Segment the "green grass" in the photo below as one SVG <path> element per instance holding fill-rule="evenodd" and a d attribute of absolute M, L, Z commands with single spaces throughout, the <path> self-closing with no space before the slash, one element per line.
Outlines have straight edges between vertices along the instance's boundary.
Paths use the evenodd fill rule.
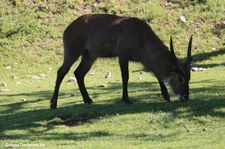
<path fill-rule="evenodd" d="M 47 3 L 41 0 L 24 2 L 14 0 L 12 1 L 0 1 L 0 82 L 4 82 L 8 85 L 0 89 L 8 89 L 8 92 L 0 92 L 0 149 L 11 145 L 11 148 L 18 146 L 25 148 L 30 145 L 32 149 L 35 145 L 47 148 L 147 148 L 221 148 L 225 146 L 224 140 L 225 126 L 225 84 L 224 64 L 225 54 L 224 41 L 225 37 L 223 21 L 225 21 L 224 13 L 225 7 L 223 0 L 205 0 L 184 1 L 180 2 L 173 0 L 167 3 L 163 0 L 150 2 L 145 0 L 119 1 L 110 0 L 106 3 L 100 3 L 94 7 L 94 1 L 63 1 L 57 2 L 51 1 Z M 185 57 L 189 35 L 194 34 L 193 47 L 193 66 L 205 68 L 203 72 L 192 72 L 192 77 L 190 83 L 190 102 L 182 103 L 170 92 L 172 96 L 172 103 L 166 103 L 160 95 L 160 88 L 154 76 L 147 72 L 140 74 L 144 67 L 137 63 L 130 63 L 129 96 L 134 104 L 128 105 L 124 104 L 121 100 L 122 91 L 120 71 L 118 64 L 118 59 L 98 59 L 91 70 L 95 75 L 88 74 L 85 79 L 86 85 L 90 96 L 94 102 L 93 106 L 84 104 L 76 83 L 66 81 L 71 77 L 79 62 L 75 63 L 61 85 L 57 109 L 49 110 L 49 102 L 52 95 L 57 70 L 61 64 L 63 56 L 62 45 L 62 32 L 70 22 L 84 13 L 109 13 L 139 17 L 144 19 L 148 22 L 159 37 L 168 45 L 170 35 L 174 37 L 175 50 L 179 57 Z M 187 21 L 185 24 L 178 21 L 181 15 L 185 16 Z M 104 78 L 108 71 L 112 72 L 112 78 Z M 98 84 L 106 84 L 106 88 L 98 88 Z M 32 78 L 41 74 L 46 74 L 39 79 Z M 12 67 L 7 70 L 7 66 Z"/>
<path fill-rule="evenodd" d="M 210 65 L 216 57 L 211 57 L 213 60 L 206 65 L 208 69 L 202 72 L 192 72 L 190 101 L 186 103 L 182 103 L 172 96 L 172 102 L 168 103 L 158 96 L 160 92 L 158 83 L 155 78 L 148 73 L 140 74 L 142 67 L 138 64 L 134 63 L 130 63 L 130 75 L 129 92 L 133 105 L 125 105 L 121 100 L 121 81 L 119 67 L 116 60 L 98 60 L 93 67 L 91 71 L 96 73 L 93 75 L 87 75 L 86 82 L 90 95 L 94 101 L 93 105 L 84 105 L 77 86 L 72 83 L 67 83 L 66 80 L 73 75 L 72 71 L 67 75 L 63 83 L 60 91 L 58 107 L 56 110 L 49 110 L 49 101 L 51 97 L 53 89 L 55 77 L 56 67 L 53 67 L 51 71 L 48 70 L 49 65 L 43 66 L 41 70 L 36 68 L 31 74 L 36 75 L 43 73 L 47 74 L 44 79 L 38 80 L 34 80 L 19 72 L 21 68 L 3 69 L 8 86 L 9 92 L 0 94 L 1 103 L 1 111 L 0 120 L 1 122 L 0 135 L 1 144 L 9 143 L 20 144 L 43 144 L 48 148 L 56 148 L 67 147 L 89 148 L 93 147 L 98 148 L 165 148 L 221 148 L 225 145 L 224 142 L 225 122 L 224 118 L 225 114 L 224 89 L 225 74 L 221 73 L 224 69 L 223 65 L 218 64 L 218 66 Z M 112 78 L 104 78 L 108 71 L 112 71 Z M 107 88 L 100 88 L 96 87 L 101 83 L 107 84 Z M 18 69 L 18 74 L 15 80 L 10 78 Z M 16 81 L 21 81 L 21 84 L 16 85 Z M 110 63 L 107 67 L 103 67 Z"/>

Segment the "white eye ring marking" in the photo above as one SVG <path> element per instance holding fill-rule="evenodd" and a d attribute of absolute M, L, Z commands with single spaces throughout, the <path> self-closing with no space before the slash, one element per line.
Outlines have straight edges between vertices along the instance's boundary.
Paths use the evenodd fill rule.
<path fill-rule="evenodd" d="M 170 76 L 168 77 L 163 79 L 163 82 L 166 84 L 168 84 L 172 78 L 172 76 Z M 181 80 L 184 85 L 185 83 L 185 79 L 182 77 L 179 78 L 181 79 L 183 80 Z"/>

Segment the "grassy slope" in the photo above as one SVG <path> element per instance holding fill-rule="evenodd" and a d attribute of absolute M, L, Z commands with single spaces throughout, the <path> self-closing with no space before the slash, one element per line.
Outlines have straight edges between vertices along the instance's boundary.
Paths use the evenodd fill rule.
<path fill-rule="evenodd" d="M 220 148 L 224 147 L 225 120 L 224 83 L 225 79 L 224 68 L 224 41 L 225 37 L 223 25 L 221 21 L 225 21 L 224 14 L 225 6 L 223 0 L 214 1 L 210 0 L 206 3 L 188 2 L 178 3 L 174 0 L 167 4 L 163 1 L 153 1 L 149 2 L 137 1 L 116 1 L 110 0 L 108 4 L 100 3 L 94 8 L 92 0 L 84 3 L 80 1 L 52 2 L 47 3 L 39 0 L 35 1 L 22 2 L 16 1 L 0 1 L 0 12 L 0 81 L 6 82 L 7 86 L 0 89 L 8 88 L 10 92 L 0 92 L 0 139 L 3 146 L 10 142 L 14 144 L 22 143 L 37 144 L 41 143 L 48 147 L 67 147 L 76 146 L 81 148 L 88 147 L 100 147 L 133 148 L 137 147 L 144 148 L 157 148 L 161 147 L 170 148 L 191 148 Z M 76 68 L 77 62 L 60 87 L 59 108 L 55 110 L 49 110 L 49 101 L 51 97 L 55 79 L 55 74 L 62 61 L 62 52 L 61 35 L 66 26 L 78 16 L 85 13 L 102 13 L 104 12 L 145 18 L 163 41 L 167 44 L 170 35 L 173 35 L 178 56 L 184 57 L 189 35 L 194 34 L 193 53 L 195 62 L 194 66 L 206 68 L 203 72 L 192 73 L 190 102 L 184 104 L 177 101 L 166 103 L 158 96 L 159 88 L 155 78 L 148 73 L 140 74 L 142 67 L 135 63 L 130 63 L 130 75 L 129 92 L 133 105 L 125 105 L 120 101 L 121 93 L 121 81 L 119 69 L 116 60 L 98 60 L 92 68 L 96 75 L 87 75 L 86 80 L 89 93 L 96 104 L 89 106 L 83 104 L 80 94 L 74 83 L 66 83 L 69 77 L 73 76 L 72 71 Z M 36 80 L 31 77 L 43 73 L 47 75 L 41 79 Z M 184 24 L 177 21 L 182 14 L 188 21 Z M 108 79 L 104 78 L 108 71 L 112 71 L 113 77 Z M 101 83 L 106 83 L 107 88 L 96 88 Z M 5 66 L 11 66 L 11 69 L 6 69 Z M 14 80 L 12 76 L 18 77 Z"/>

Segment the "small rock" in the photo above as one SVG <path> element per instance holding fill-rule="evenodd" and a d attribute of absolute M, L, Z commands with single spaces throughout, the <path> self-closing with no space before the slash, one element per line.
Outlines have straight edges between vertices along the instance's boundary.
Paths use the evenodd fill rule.
<path fill-rule="evenodd" d="M 203 68 L 199 68 L 198 72 L 199 71 L 204 71 L 204 69 Z"/>
<path fill-rule="evenodd" d="M 0 86 L 4 87 L 8 85 L 4 82 L 0 82 Z"/>
<path fill-rule="evenodd" d="M 38 76 L 31 76 L 31 78 L 37 80 L 42 79 Z"/>
<path fill-rule="evenodd" d="M 225 24 L 225 20 L 221 22 L 223 23 L 224 26 Z"/>
<path fill-rule="evenodd" d="M 92 75 L 96 74 L 94 73 L 96 72 L 90 72 L 87 74 Z"/>
<path fill-rule="evenodd" d="M 191 69 L 193 72 L 204 71 L 204 69 L 199 67 L 194 67 Z"/>
<path fill-rule="evenodd" d="M 0 89 L 0 92 L 8 92 L 10 90 L 8 89 Z"/>
<path fill-rule="evenodd" d="M 195 72 L 199 71 L 198 70 L 198 68 L 197 67 L 193 67 L 191 70 Z"/>
<path fill-rule="evenodd" d="M 76 82 L 76 78 L 75 77 L 71 77 L 66 81 L 69 82 Z"/>
<path fill-rule="evenodd" d="M 93 7 L 97 7 L 98 5 L 98 3 L 96 1 L 94 4 L 93 2 Z"/>
<path fill-rule="evenodd" d="M 112 73 L 108 71 L 107 76 L 106 74 L 105 78 L 111 78 L 112 77 Z"/>
<path fill-rule="evenodd" d="M 186 18 L 184 16 L 180 16 L 180 20 L 181 22 L 186 23 Z"/>
<path fill-rule="evenodd" d="M 138 77 L 139 81 L 140 80 L 144 79 L 142 77 Z"/>
<path fill-rule="evenodd" d="M 37 76 L 41 77 L 45 77 L 45 74 L 40 74 Z"/>
<path fill-rule="evenodd" d="M 18 77 L 14 76 L 11 76 L 12 79 L 16 79 Z"/>
<path fill-rule="evenodd" d="M 97 86 L 99 87 L 106 87 L 106 84 L 101 84 L 99 85 Z"/>
<path fill-rule="evenodd" d="M 8 69 L 11 69 L 11 66 L 7 66 L 4 68 Z"/>

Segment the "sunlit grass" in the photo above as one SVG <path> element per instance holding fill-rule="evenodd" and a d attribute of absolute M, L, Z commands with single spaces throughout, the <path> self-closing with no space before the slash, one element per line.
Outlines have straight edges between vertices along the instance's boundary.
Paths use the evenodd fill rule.
<path fill-rule="evenodd" d="M 18 76 L 15 80 L 10 78 L 12 72 L 17 76 L 17 67 L 10 70 L 4 69 L 4 73 L 9 72 L 10 75 L 5 77 L 9 91 L 10 92 L 0 93 L 1 114 L 0 118 L 1 124 L 1 141 L 3 144 L 9 142 L 17 143 L 44 144 L 47 148 L 64 147 L 90 147 L 109 148 L 114 147 L 119 149 L 122 145 L 124 148 L 141 147 L 145 148 L 152 147 L 170 147 L 174 148 L 201 147 L 220 147 L 224 146 L 223 139 L 224 127 L 224 87 L 223 82 L 225 78 L 223 72 L 224 67 L 215 67 L 209 68 L 202 72 L 193 72 L 192 75 L 190 94 L 190 101 L 186 103 L 182 103 L 172 96 L 172 102 L 168 103 L 158 96 L 160 92 L 156 79 L 148 72 L 140 73 L 142 66 L 136 63 L 130 63 L 130 71 L 129 94 L 133 104 L 131 105 L 125 105 L 121 100 L 121 84 L 120 71 L 117 60 L 107 60 L 101 59 L 96 62 L 91 71 L 96 73 L 93 75 L 88 74 L 85 79 L 90 96 L 94 102 L 93 106 L 84 104 L 76 83 L 67 83 L 67 79 L 73 75 L 72 69 L 68 74 L 62 84 L 59 97 L 58 109 L 52 110 L 49 109 L 49 101 L 52 95 L 57 67 L 50 64 L 53 70 L 44 69 L 41 72 L 38 67 L 33 69 L 34 74 L 44 73 L 47 75 L 43 79 L 37 80 L 24 77 L 27 74 L 18 69 Z M 104 78 L 108 71 L 112 71 L 112 78 Z M 107 84 L 106 88 L 98 88 L 97 85 L 102 83 Z M 21 84 L 14 85 L 16 81 L 21 81 Z M 110 64 L 106 67 L 105 63 Z M 142 77 L 141 81 L 138 77 Z"/>

